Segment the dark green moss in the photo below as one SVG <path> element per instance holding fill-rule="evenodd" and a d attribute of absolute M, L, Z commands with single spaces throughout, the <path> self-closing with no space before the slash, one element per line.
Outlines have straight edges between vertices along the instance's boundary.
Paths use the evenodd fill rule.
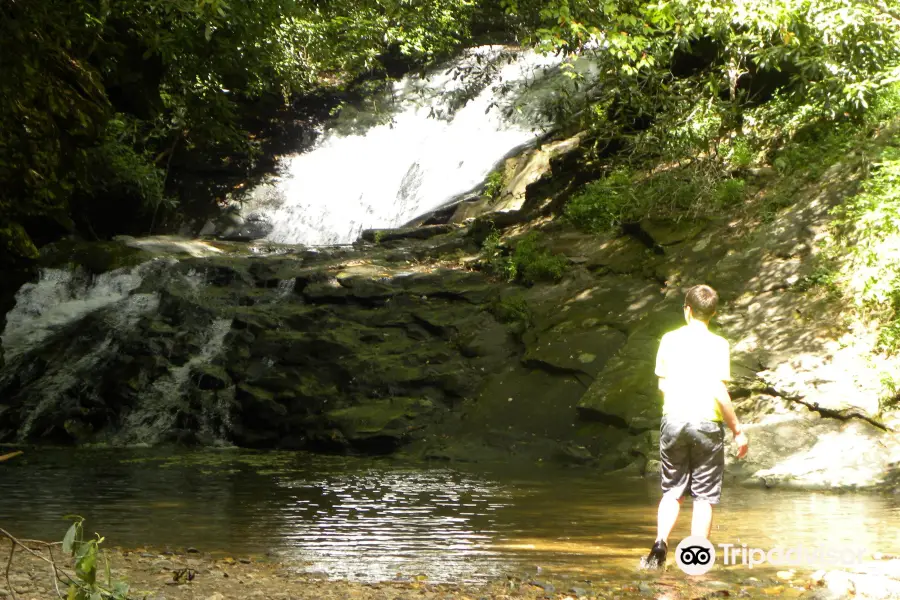
<path fill-rule="evenodd" d="M 76 240 L 66 239 L 54 243 L 42 248 L 38 260 L 39 266 L 47 268 L 63 268 L 73 266 L 79 266 L 94 274 L 99 274 L 125 267 L 132 267 L 152 259 L 153 255 L 143 250 L 130 247 L 117 242 L 87 242 Z"/>

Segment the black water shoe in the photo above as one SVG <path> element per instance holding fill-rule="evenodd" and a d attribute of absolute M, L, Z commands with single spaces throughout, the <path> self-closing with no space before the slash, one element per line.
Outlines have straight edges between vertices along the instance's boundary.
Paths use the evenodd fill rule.
<path fill-rule="evenodd" d="M 665 541 L 657 540 L 652 547 L 648 555 L 643 561 L 644 568 L 653 569 L 660 569 L 665 566 L 667 553 L 667 545 Z"/>

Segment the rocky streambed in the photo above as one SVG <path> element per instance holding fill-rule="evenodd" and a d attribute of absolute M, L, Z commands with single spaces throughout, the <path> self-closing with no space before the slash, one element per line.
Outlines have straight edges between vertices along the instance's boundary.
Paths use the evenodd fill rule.
<path fill-rule="evenodd" d="M 221 600 L 260 598 L 275 600 L 326 600 L 333 599 L 388 600 L 471 600 L 544 599 L 663 598 L 677 599 L 734 597 L 747 598 L 785 597 L 821 600 L 853 597 L 868 600 L 900 598 L 900 559 L 888 557 L 870 562 L 853 570 L 802 572 L 790 570 L 752 574 L 715 572 L 696 578 L 686 577 L 672 564 L 664 574 L 637 573 L 617 581 L 551 577 L 538 574 L 514 573 L 487 583 L 433 583 L 422 577 L 399 577 L 393 581 L 365 583 L 329 579 L 325 574 L 299 572 L 297 567 L 267 556 L 251 557 L 214 556 L 192 548 L 175 551 L 143 548 L 126 549 L 113 548 L 105 552 L 112 580 L 129 584 L 128 597 L 152 600 L 176 599 Z M 40 600 L 56 597 L 57 584 L 65 594 L 66 585 L 52 580 L 48 563 L 19 548 L 0 584 L 0 599 Z M 50 556 L 44 546 L 25 543 L 44 557 Z M 72 572 L 64 567 L 57 550 L 54 561 L 71 577 Z M 9 559 L 9 550 L 5 547 L 0 553 L 4 565 Z"/>

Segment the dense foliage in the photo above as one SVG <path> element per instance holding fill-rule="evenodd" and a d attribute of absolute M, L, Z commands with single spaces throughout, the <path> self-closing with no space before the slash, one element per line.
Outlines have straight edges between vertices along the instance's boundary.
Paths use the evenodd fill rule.
<path fill-rule="evenodd" d="M 108 214 L 145 221 L 172 200 L 166 198 L 167 175 L 174 153 L 192 151 L 208 161 L 242 159 L 251 163 L 257 143 L 242 126 L 242 111 L 250 103 L 264 99 L 284 104 L 293 96 L 342 87 L 364 74 L 381 70 L 380 56 L 399 56 L 410 64 L 426 64 L 452 51 L 466 40 L 471 5 L 465 0 L 368 0 L 351 2 L 288 0 L 131 0 L 50 0 L 42 2 L 13 1 L 0 4 L 0 212 L 0 244 L 6 257 L 35 255 L 30 235 L 38 231 L 93 231 L 92 217 L 103 218 Z"/>
<path fill-rule="evenodd" d="M 595 53 L 616 76 L 654 76 L 672 80 L 671 61 L 675 53 L 704 41 L 714 49 L 714 54 L 695 66 L 705 66 L 706 85 L 732 103 L 753 100 L 745 81 L 763 69 L 785 70 L 794 84 L 787 91 L 801 101 L 833 116 L 848 109 L 865 108 L 875 90 L 900 77 L 898 55 L 900 11 L 881 0 L 661 0 L 657 2 L 573 0 L 501 0 L 509 12 L 518 16 L 527 40 L 545 49 Z M 665 88 L 644 93 L 652 96 L 669 90 Z M 622 85 L 611 93 L 625 92 Z"/>
<path fill-rule="evenodd" d="M 876 99 L 900 80 L 900 13 L 884 2 L 829 0 L 602 2 L 561 1 L 552 3 L 506 0 L 506 6 L 519 17 L 521 29 L 530 31 L 529 42 L 591 57 L 600 64 L 604 76 L 588 85 L 587 100 L 568 99 L 582 123 L 597 132 L 599 156 L 615 148 L 617 161 L 607 161 L 609 176 L 586 187 L 569 206 L 572 220 L 592 230 L 608 228 L 656 209 L 676 215 L 717 211 L 740 202 L 745 191 L 740 169 L 767 162 L 801 130 L 830 123 L 860 121 Z M 636 177 L 634 172 L 654 170 L 650 177 Z"/>
<path fill-rule="evenodd" d="M 519 282 L 529 286 L 540 281 L 559 281 L 563 276 L 568 266 L 567 258 L 550 252 L 537 232 L 531 232 L 517 241 L 512 249 L 507 248 L 498 231 L 494 230 L 483 242 L 482 251 L 487 271 L 510 282 Z"/>
<path fill-rule="evenodd" d="M 120 0 L 48 0 L 41 2 L 11 1 L 0 5 L 0 246 L 6 260 L 34 257 L 37 245 L 71 231 L 102 237 L 124 226 L 140 233 L 152 228 L 173 206 L 170 171 L 187 157 L 196 168 L 251 167 L 260 151 L 259 140 L 247 127 L 247 110 L 261 102 L 276 106 L 392 76 L 412 67 L 425 67 L 471 43 L 516 39 L 544 50 L 591 57 L 600 75 L 588 81 L 570 69 L 582 93 L 559 92 L 556 115 L 594 131 L 598 157 L 615 150 L 629 162 L 581 194 L 575 217 L 594 228 L 612 226 L 627 215 L 627 190 L 642 163 L 673 161 L 671 174 L 640 184 L 651 190 L 666 187 L 665 177 L 691 182 L 681 199 L 669 202 L 671 211 L 694 211 L 698 194 L 706 207 L 739 201 L 744 183 L 732 174 L 812 122 L 853 118 L 866 111 L 878 91 L 900 80 L 900 13 L 884 0 L 406 0 Z M 615 198 L 609 207 L 597 198 Z"/>

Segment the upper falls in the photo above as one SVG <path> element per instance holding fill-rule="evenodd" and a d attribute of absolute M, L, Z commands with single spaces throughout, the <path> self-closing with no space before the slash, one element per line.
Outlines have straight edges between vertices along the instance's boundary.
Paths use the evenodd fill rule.
<path fill-rule="evenodd" d="M 499 46 L 484 46 L 467 51 L 450 64 L 423 77 L 409 75 L 394 84 L 391 92 L 375 99 L 375 107 L 366 110 L 346 109 L 329 125 L 313 149 L 281 157 L 277 174 L 251 190 L 243 200 L 248 219 L 265 225 L 268 240 L 280 243 L 316 245 L 351 243 L 363 229 L 397 227 L 478 188 L 502 159 L 532 143 L 553 124 L 546 108 L 551 95 L 569 91 L 575 86 L 559 67 L 563 59 Z"/>

